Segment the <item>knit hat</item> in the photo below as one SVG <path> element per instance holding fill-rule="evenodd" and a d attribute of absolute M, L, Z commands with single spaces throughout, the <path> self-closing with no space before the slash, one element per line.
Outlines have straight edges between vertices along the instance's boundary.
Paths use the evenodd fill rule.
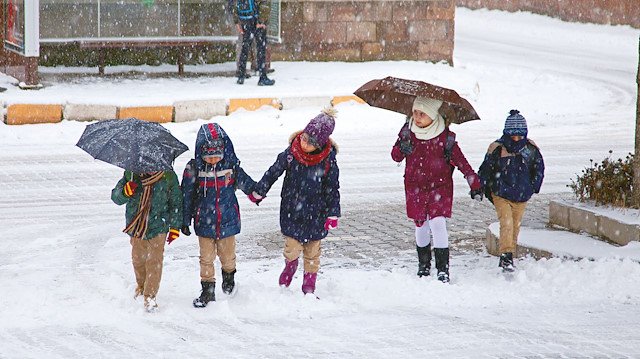
<path fill-rule="evenodd" d="M 503 132 L 504 135 L 511 136 L 522 136 L 526 137 L 528 133 L 526 119 L 520 114 L 518 110 L 511 110 L 510 113 L 505 122 L 505 126 Z"/>
<path fill-rule="evenodd" d="M 438 115 L 438 111 L 441 106 L 443 102 L 435 99 L 422 97 L 417 96 L 414 101 L 413 105 L 412 110 L 419 110 L 423 112 L 428 115 L 431 119 L 435 121 Z"/>
<path fill-rule="evenodd" d="M 207 141 L 202 147 L 201 158 L 213 157 L 217 157 L 224 158 L 224 140 L 220 138 Z"/>
<path fill-rule="evenodd" d="M 334 108 L 330 107 L 323 110 L 319 115 L 312 119 L 310 121 L 304 129 L 303 132 L 308 134 L 310 138 L 310 142 L 316 147 L 321 148 L 325 146 L 335 127 L 335 119 L 337 112 Z"/>

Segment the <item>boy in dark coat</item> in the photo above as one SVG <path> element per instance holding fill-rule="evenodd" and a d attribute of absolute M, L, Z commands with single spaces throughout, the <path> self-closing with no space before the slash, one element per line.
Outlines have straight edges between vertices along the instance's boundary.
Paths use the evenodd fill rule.
<path fill-rule="evenodd" d="M 223 129 L 216 122 L 201 126 L 196 138 L 195 157 L 187 165 L 184 171 L 182 183 L 184 210 L 182 232 L 186 235 L 190 235 L 189 227 L 193 218 L 195 232 L 199 239 L 200 255 L 200 272 L 202 291 L 200 296 L 193 301 L 194 307 L 205 307 L 211 301 L 215 301 L 215 278 L 214 259 L 219 256 L 222 267 L 222 291 L 229 295 L 235 287 L 234 276 L 236 272 L 235 236 L 241 229 L 239 205 L 234 191 L 238 188 L 249 195 L 256 184 L 240 166 L 240 162 L 236 156 L 231 140 Z"/>
<path fill-rule="evenodd" d="M 449 254 L 448 235 L 446 227 L 446 218 L 451 218 L 453 197 L 453 170 L 455 166 L 463 173 L 471 189 L 471 197 L 481 201 L 481 186 L 478 178 L 455 141 L 455 134 L 448 129 L 443 118 L 438 112 L 443 101 L 428 98 L 418 97 L 414 101 L 411 119 L 401 130 L 391 153 L 393 160 L 399 162 L 406 158 L 405 174 L 404 178 L 407 214 L 415 223 L 416 246 L 419 260 L 418 277 L 430 275 L 431 255 L 431 237 L 433 237 L 433 242 L 438 280 L 449 283 Z"/>
<path fill-rule="evenodd" d="M 176 174 L 172 171 L 135 174 L 130 171 L 125 171 L 123 176 L 112 191 L 111 200 L 118 205 L 126 204 L 126 227 L 123 231 L 131 236 L 130 242 L 132 246 L 132 259 L 137 285 L 134 296 L 144 295 L 144 306 L 147 311 L 153 311 L 157 308 L 156 297 L 161 282 L 165 238 L 169 244 L 178 237 L 182 221 L 182 197 Z"/>
<path fill-rule="evenodd" d="M 320 262 L 320 241 L 327 236 L 329 230 L 337 227 L 340 214 L 339 169 L 336 161 L 337 145 L 329 138 L 335 127 L 335 110 L 327 109 L 311 120 L 304 130 L 293 134 L 288 148 L 278 155 L 276 162 L 267 170 L 249 198 L 256 204 L 265 196 L 275 181 L 286 171 L 281 193 L 280 221 L 281 231 L 285 237 L 285 246 L 284 250 L 285 266 L 279 278 L 279 284 L 288 288 L 297 269 L 300 252 L 304 254 L 304 275 L 302 287 L 303 294 L 314 293 Z"/>
<path fill-rule="evenodd" d="M 525 118 L 516 110 L 511 110 L 509 115 L 506 119 L 502 137 L 491 144 L 479 169 L 479 173 L 485 193 L 495 206 L 500 224 L 499 250 L 501 254 L 499 262 L 499 267 L 506 271 L 514 271 L 513 254 L 516 249 L 520 226 L 527 202 L 534 193 L 539 193 L 544 177 L 544 161 L 539 149 L 533 141 L 527 138 L 528 132 Z"/>
<path fill-rule="evenodd" d="M 239 59 L 237 84 L 243 84 L 245 79 L 247 57 L 253 40 L 255 37 L 257 54 L 257 68 L 260 74 L 258 86 L 269 86 L 274 85 L 275 81 L 267 77 L 267 71 L 265 63 L 266 59 L 267 31 L 267 24 L 270 14 L 270 0 L 236 0 L 233 16 L 238 33 L 242 35 L 242 46 Z"/>

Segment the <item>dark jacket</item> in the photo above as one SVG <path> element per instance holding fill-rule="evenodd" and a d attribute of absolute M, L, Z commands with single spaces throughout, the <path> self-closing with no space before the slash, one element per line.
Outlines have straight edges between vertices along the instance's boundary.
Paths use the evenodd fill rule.
<path fill-rule="evenodd" d="M 529 139 L 522 149 L 516 153 L 509 153 L 503 144 L 503 140 L 499 139 L 490 145 L 484 160 L 479 170 L 482 184 L 486 195 L 491 201 L 491 194 L 516 202 L 525 202 L 529 200 L 534 193 L 539 193 L 544 177 L 544 161 L 538 147 Z"/>
<path fill-rule="evenodd" d="M 276 161 L 265 173 L 256 186 L 256 192 L 264 197 L 277 179 L 286 171 L 281 193 L 280 220 L 281 231 L 284 235 L 295 239 L 302 243 L 325 238 L 329 232 L 323 228 L 327 217 L 333 216 L 340 217 L 339 169 L 336 161 L 337 147 L 330 139 L 332 148 L 328 156 L 316 165 L 306 166 L 295 159 L 289 147 L 279 154 Z"/>
<path fill-rule="evenodd" d="M 244 1 L 254 1 L 255 16 L 253 17 L 256 19 L 258 24 L 266 24 L 268 23 L 271 11 L 270 4 L 270 0 L 241 0 Z M 242 21 L 248 21 L 246 20 L 241 20 L 238 16 L 237 0 L 235 0 L 232 7 L 234 24 L 237 24 Z"/>
<path fill-rule="evenodd" d="M 456 142 L 451 149 L 451 156 L 448 162 L 445 156 L 445 146 L 448 134 L 456 135 L 447 129 L 436 137 L 428 140 L 419 140 L 413 132 L 409 132 L 411 141 L 413 145 L 413 152 L 407 156 L 400 151 L 400 142 L 403 135 L 403 130 L 398 134 L 398 139 L 392 149 L 391 156 L 394 161 L 399 162 L 406 158 L 406 164 L 404 177 L 407 217 L 416 220 L 425 220 L 441 216 L 449 218 L 452 214 L 453 192 L 453 180 L 452 175 L 455 166 L 463 173 L 472 190 L 477 190 L 481 188 L 479 178 L 470 165 Z"/>
<path fill-rule="evenodd" d="M 238 188 L 248 195 L 253 191 L 255 183 L 240 166 L 240 162 L 236 156 L 232 143 L 224 130 L 216 123 L 202 125 L 197 135 L 195 151 L 195 158 L 188 162 L 183 173 L 182 186 L 184 209 L 183 225 L 189 226 L 194 218 L 194 229 L 197 236 L 218 239 L 225 238 L 240 233 L 241 225 L 239 205 L 234 191 Z M 202 147 L 212 137 L 224 139 L 224 158 L 214 166 L 206 163 L 202 158 Z"/>
<path fill-rule="evenodd" d="M 182 224 L 182 197 L 177 177 L 174 171 L 165 171 L 163 178 L 154 184 L 151 199 L 151 206 L 149 215 L 147 231 L 143 239 L 148 240 L 162 233 L 167 233 L 170 228 L 180 229 Z M 138 212 L 138 208 L 143 189 L 142 183 L 139 177 L 130 171 L 125 171 L 123 176 L 112 191 L 111 200 L 118 205 L 126 204 L 126 224 L 130 224 Z M 136 190 L 132 197 L 125 196 L 123 191 L 124 185 L 129 181 L 133 181 L 138 185 Z"/>

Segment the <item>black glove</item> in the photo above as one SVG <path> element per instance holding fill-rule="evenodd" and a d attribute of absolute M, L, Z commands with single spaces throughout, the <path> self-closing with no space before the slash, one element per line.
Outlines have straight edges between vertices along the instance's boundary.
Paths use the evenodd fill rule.
<path fill-rule="evenodd" d="M 476 190 L 471 190 L 470 193 L 471 198 L 480 202 L 483 198 L 483 191 L 481 188 Z"/>
<path fill-rule="evenodd" d="M 411 154 L 413 151 L 413 146 L 410 140 L 403 140 L 399 142 L 400 151 L 406 156 Z"/>
<path fill-rule="evenodd" d="M 190 229 L 188 225 L 184 225 L 181 229 L 181 232 L 186 236 L 190 236 L 191 232 L 190 233 Z"/>

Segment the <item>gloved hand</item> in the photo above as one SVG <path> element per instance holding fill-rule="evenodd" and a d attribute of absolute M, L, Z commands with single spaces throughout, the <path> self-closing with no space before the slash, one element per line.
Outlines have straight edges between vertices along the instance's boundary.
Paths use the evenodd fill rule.
<path fill-rule="evenodd" d="M 329 230 L 334 229 L 338 227 L 338 217 L 336 217 L 332 216 L 327 218 L 324 226 L 325 230 Z"/>
<path fill-rule="evenodd" d="M 471 190 L 470 193 L 471 198 L 475 200 L 480 202 L 483 198 L 483 193 L 482 188 L 475 190 Z"/>
<path fill-rule="evenodd" d="M 127 181 L 123 189 L 124 195 L 128 197 L 130 197 L 134 195 L 137 187 L 138 187 L 138 184 L 136 182 L 132 181 Z"/>
<path fill-rule="evenodd" d="M 400 152 L 402 153 L 406 156 L 411 154 L 413 151 L 413 146 L 410 140 L 402 140 L 399 142 Z"/>
<path fill-rule="evenodd" d="M 188 225 L 184 225 L 183 227 L 182 225 L 181 231 L 184 235 L 189 236 L 190 236 L 191 232 L 190 233 L 190 229 Z"/>
<path fill-rule="evenodd" d="M 176 239 L 179 237 L 180 233 L 177 229 L 171 227 L 167 236 L 167 243 L 170 244 Z"/>
<path fill-rule="evenodd" d="M 258 194 L 257 192 L 253 191 L 252 193 L 248 195 L 248 198 L 249 200 L 257 205 L 261 202 L 264 197 Z"/>

